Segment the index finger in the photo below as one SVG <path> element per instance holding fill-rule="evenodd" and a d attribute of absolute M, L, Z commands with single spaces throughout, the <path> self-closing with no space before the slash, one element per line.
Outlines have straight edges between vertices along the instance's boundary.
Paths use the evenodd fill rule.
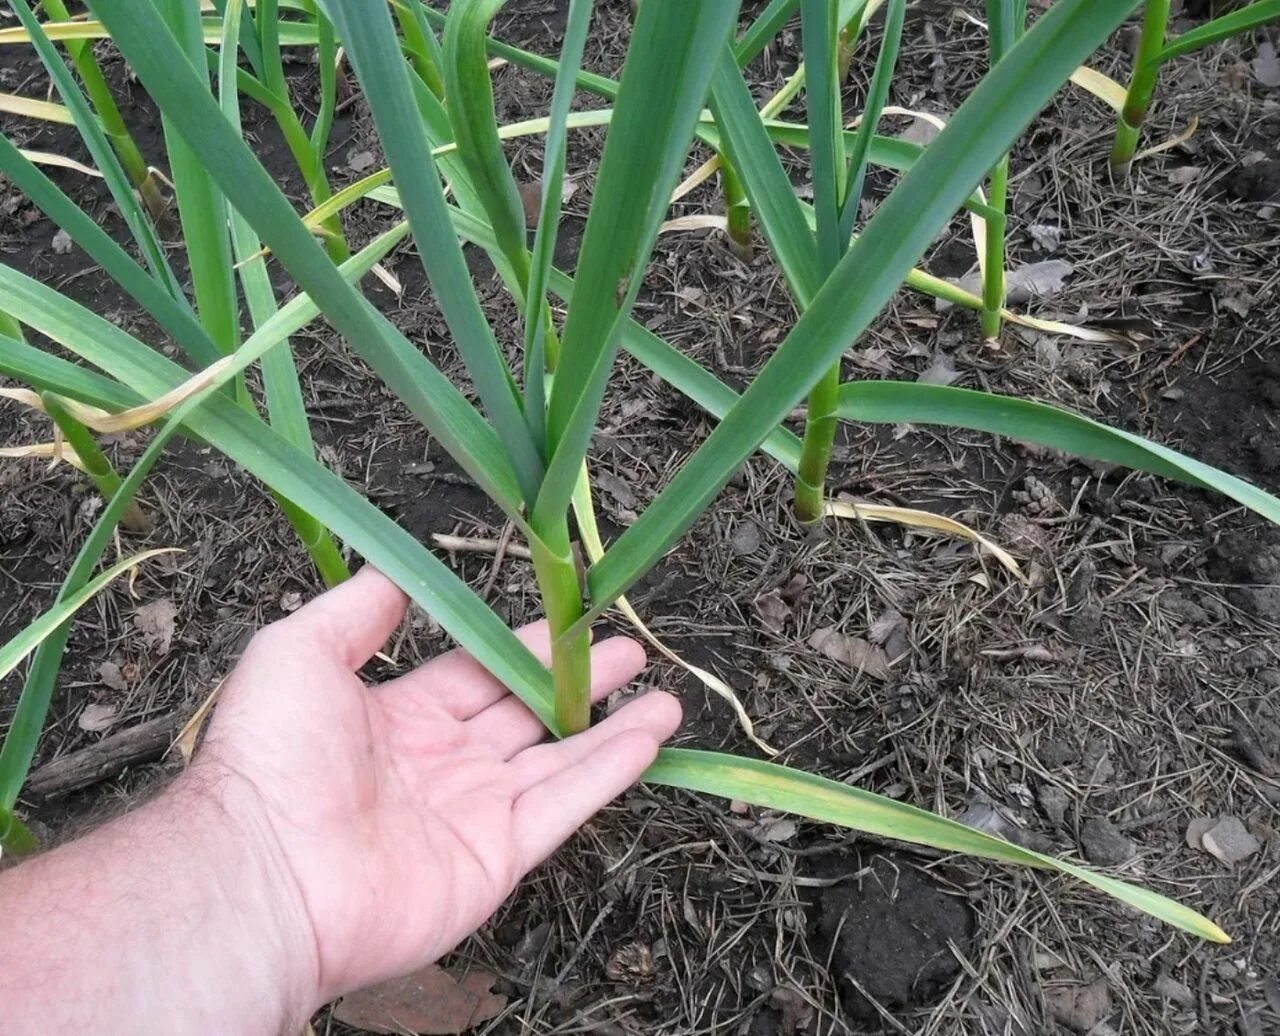
<path fill-rule="evenodd" d="M 378 570 L 366 564 L 354 576 L 309 602 L 296 612 L 274 624 L 281 631 L 296 639 L 308 642 L 329 653 L 353 671 L 359 669 L 383 646 L 402 620 L 407 608 L 408 598 L 395 584 Z"/>

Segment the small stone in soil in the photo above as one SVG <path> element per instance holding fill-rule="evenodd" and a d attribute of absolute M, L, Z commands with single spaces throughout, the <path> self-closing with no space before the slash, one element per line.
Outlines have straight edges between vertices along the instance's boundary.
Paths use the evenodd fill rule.
<path fill-rule="evenodd" d="M 1084 824 L 1081 834 L 1082 847 L 1087 858 L 1093 863 L 1105 866 L 1114 866 L 1125 863 L 1135 855 L 1134 843 L 1127 838 L 1109 821 L 1103 818 L 1092 818 Z"/>
<path fill-rule="evenodd" d="M 1058 1023 L 1076 1032 L 1083 1033 L 1091 1032 L 1110 1012 L 1112 1005 L 1110 992 L 1105 977 L 1100 977 L 1087 984 L 1058 987 L 1045 991 L 1045 1001 L 1050 1013 Z"/>
<path fill-rule="evenodd" d="M 1185 841 L 1190 848 L 1200 850 L 1204 848 L 1202 840 L 1205 833 L 1214 826 L 1217 821 L 1212 818 L 1195 817 L 1189 822 L 1185 834 Z"/>
<path fill-rule="evenodd" d="M 1062 826 L 1070 800 L 1068 794 L 1061 788 L 1054 785 L 1046 785 L 1040 789 L 1038 796 L 1039 805 L 1045 816 L 1056 826 Z"/>
<path fill-rule="evenodd" d="M 1072 762 L 1078 757 L 1075 749 L 1068 742 L 1061 740 L 1052 740 L 1045 743 L 1039 752 L 1040 759 L 1047 767 L 1060 767 Z"/>
<path fill-rule="evenodd" d="M 1195 1001 L 1194 995 L 1188 986 L 1172 977 L 1163 971 L 1157 978 L 1153 986 L 1157 994 L 1175 1004 L 1186 1007 L 1192 1006 Z"/>
<path fill-rule="evenodd" d="M 754 603 L 757 612 L 766 627 L 776 633 L 782 631 L 791 613 L 790 608 L 776 590 L 760 596 Z"/>
<path fill-rule="evenodd" d="M 1204 849 L 1228 866 L 1234 866 L 1248 859 L 1257 853 L 1261 843 L 1249 831 L 1238 818 L 1228 816 L 1222 818 L 1211 828 L 1203 834 L 1201 841 Z"/>
<path fill-rule="evenodd" d="M 733 553 L 738 556 L 742 556 L 753 553 L 760 548 L 762 541 L 761 531 L 754 521 L 748 520 L 739 521 L 733 532 L 730 545 Z"/>

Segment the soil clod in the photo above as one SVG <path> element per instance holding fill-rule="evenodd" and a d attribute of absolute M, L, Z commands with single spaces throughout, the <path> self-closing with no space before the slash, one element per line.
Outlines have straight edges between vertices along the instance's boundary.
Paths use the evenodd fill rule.
<path fill-rule="evenodd" d="M 951 946 L 967 954 L 974 940 L 974 917 L 968 902 L 949 892 L 905 855 L 885 853 L 865 861 L 865 868 L 855 880 L 822 890 L 817 930 L 846 998 L 846 1004 L 861 1017 L 875 1017 L 872 1000 L 884 1007 L 918 1007 L 932 1003 L 961 970 Z"/>
<path fill-rule="evenodd" d="M 1045 991 L 1045 1002 L 1053 1018 L 1062 1025 L 1077 1033 L 1090 1033 L 1112 1012 L 1112 998 L 1106 978 L 1100 976 L 1089 983 L 1057 987 Z"/>
<path fill-rule="evenodd" d="M 1104 818 L 1092 818 L 1084 824 L 1081 833 L 1081 844 L 1087 859 L 1092 863 L 1102 866 L 1118 866 L 1132 859 L 1136 851 L 1134 843 L 1122 834 L 1116 826 Z"/>
<path fill-rule="evenodd" d="M 1247 860 L 1257 853 L 1261 846 L 1260 842 L 1244 825 L 1238 818 L 1229 816 L 1222 818 L 1201 836 L 1201 842 L 1205 850 L 1227 866 L 1234 866 Z"/>

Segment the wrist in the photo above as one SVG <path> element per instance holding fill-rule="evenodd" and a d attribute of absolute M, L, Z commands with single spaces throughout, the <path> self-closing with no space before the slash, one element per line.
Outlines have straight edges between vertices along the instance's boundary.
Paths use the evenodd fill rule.
<path fill-rule="evenodd" d="M 113 1033 L 154 1031 L 160 1018 L 167 1033 L 280 1032 L 295 1036 L 319 1001 L 315 944 L 311 926 L 249 785 L 203 765 L 183 775 L 154 800 L 83 837 L 0 874 L 0 913 L 10 931 L 27 936 L 13 940 L 0 971 L 0 1003 L 4 1004 L 3 1032 L 15 1035 L 63 1030 Z"/>
<path fill-rule="evenodd" d="M 188 833 L 187 858 L 197 861 L 206 895 L 202 903 L 207 913 L 205 924 L 221 934 L 211 951 L 223 957 L 233 974 L 225 976 L 278 1020 L 281 1032 L 298 1032 L 321 1002 L 317 945 L 314 930 L 299 888 L 257 790 L 247 779 L 209 759 L 197 759 L 153 805 L 171 813 Z"/>

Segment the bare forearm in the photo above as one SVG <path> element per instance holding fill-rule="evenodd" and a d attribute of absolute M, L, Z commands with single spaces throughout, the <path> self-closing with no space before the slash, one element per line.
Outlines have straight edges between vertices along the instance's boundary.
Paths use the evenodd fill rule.
<path fill-rule="evenodd" d="M 311 1008 L 316 982 L 315 943 L 290 877 L 263 847 L 252 804 L 234 780 L 213 780 L 199 774 L 185 776 L 153 802 L 80 840 L 0 874 L 0 915 L 6 918 L 5 945 L 0 950 L 0 1001 L 4 1032 L 13 1035 L 77 1029 L 99 1033 L 172 1032 L 297 1033 Z"/>

